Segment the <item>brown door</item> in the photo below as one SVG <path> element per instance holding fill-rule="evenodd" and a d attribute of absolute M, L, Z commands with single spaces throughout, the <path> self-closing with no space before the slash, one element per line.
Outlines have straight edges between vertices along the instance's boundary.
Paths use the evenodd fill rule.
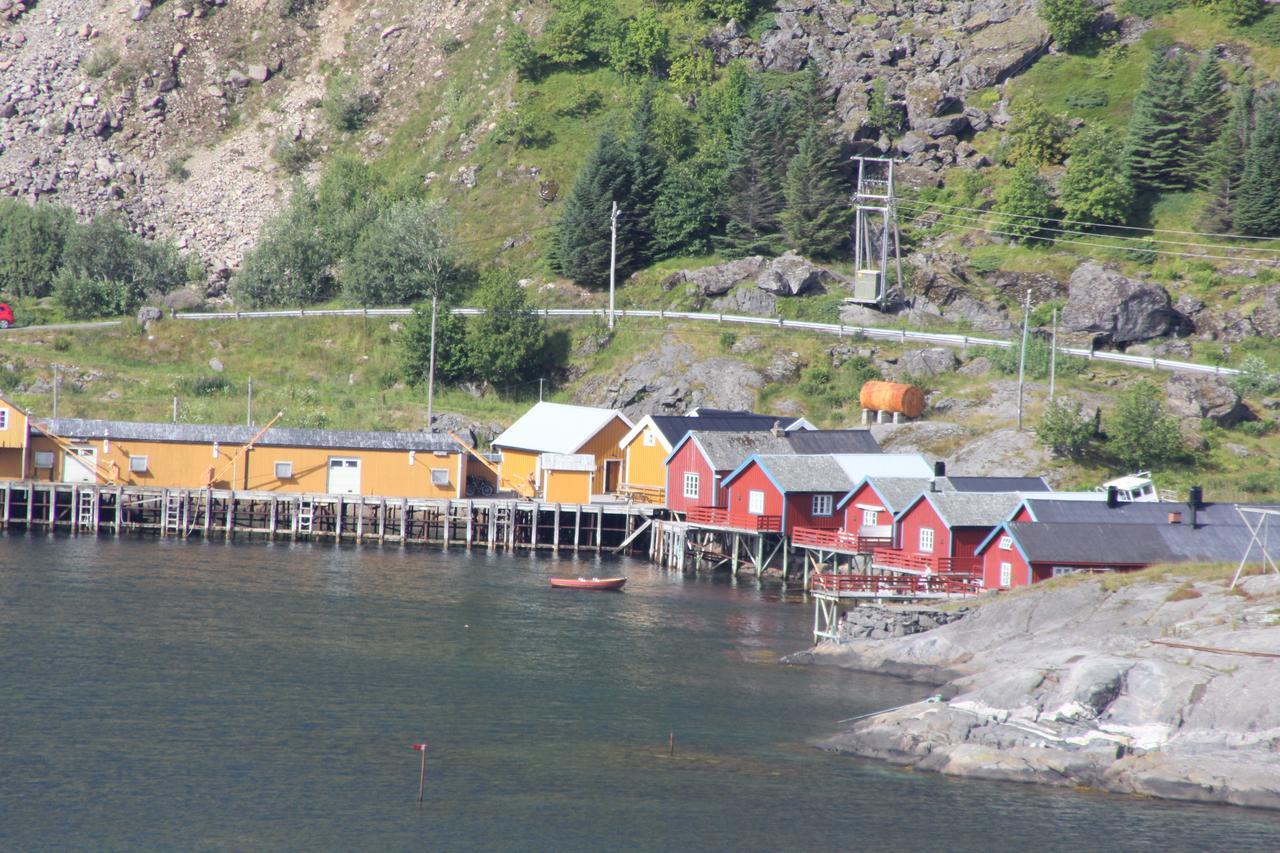
<path fill-rule="evenodd" d="M 604 493 L 609 494 L 614 494 L 617 492 L 620 479 L 621 460 L 613 459 L 609 459 L 605 461 L 605 476 Z"/>

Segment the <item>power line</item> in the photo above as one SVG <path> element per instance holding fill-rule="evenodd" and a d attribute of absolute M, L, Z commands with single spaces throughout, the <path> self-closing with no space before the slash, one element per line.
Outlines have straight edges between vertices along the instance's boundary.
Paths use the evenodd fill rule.
<path fill-rule="evenodd" d="M 1202 236 L 1217 239 L 1239 239 L 1265 241 L 1280 241 L 1280 237 L 1272 237 L 1253 235 L 1227 234 L 1214 234 L 1209 232 L 1187 231 L 1172 229 L 1158 229 L 1139 226 L 1120 225 L 1011 213 L 997 213 L 1005 216 L 1086 226 L 1092 228 L 1103 228 L 1155 233 L 1163 233 L 1193 236 Z M 963 211 L 988 214 L 994 211 L 956 205 L 951 205 L 940 202 L 929 202 L 920 200 L 918 196 L 914 203 L 927 204 L 931 206 L 940 207 Z M 899 199 L 900 204 L 913 203 L 913 200 Z"/>
<path fill-rule="evenodd" d="M 1280 249 L 1265 249 L 1186 241 L 1174 241 L 1124 235 L 1096 235 L 1101 240 L 1125 240 L 1141 245 L 1158 244 L 1244 252 L 1268 252 L 1272 257 L 1264 258 L 1249 256 L 1233 259 L 1238 260 L 1273 260 L 1280 259 Z M 1041 225 L 1037 227 L 1042 231 L 1085 237 L 1093 236 L 1087 232 L 1070 229 L 1060 229 Z M 962 214 L 937 211 L 939 217 L 948 217 L 973 222 L 985 222 L 985 217 L 966 216 Z M 907 202 L 902 206 L 918 211 L 917 216 L 923 215 L 929 208 L 922 207 L 916 203 Z M 1008 222 L 1002 224 L 1006 227 L 1017 223 Z M 1117 248 L 1130 248 L 1130 246 L 1113 246 Z M 1104 242 L 1096 245 L 1107 246 Z M 990 212 L 998 216 L 1003 214 Z"/>

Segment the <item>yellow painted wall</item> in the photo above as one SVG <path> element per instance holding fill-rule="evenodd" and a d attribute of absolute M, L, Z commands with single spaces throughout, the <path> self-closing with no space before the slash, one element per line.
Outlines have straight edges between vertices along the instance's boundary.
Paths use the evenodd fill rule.
<path fill-rule="evenodd" d="M 0 410 L 4 410 L 6 425 L 4 429 L 0 429 L 0 449 L 23 448 L 26 444 L 28 428 L 26 414 L 21 410 L 0 396 Z"/>
<path fill-rule="evenodd" d="M 657 428 L 648 426 L 634 437 L 631 443 L 624 449 L 626 462 L 623 479 L 626 485 L 665 490 L 666 472 L 664 461 L 670 451 L 662 444 Z M 654 442 L 652 446 L 646 446 L 644 442 L 646 432 L 654 435 Z"/>
<path fill-rule="evenodd" d="M 583 504 L 589 503 L 592 489 L 592 474 L 588 471 L 547 471 L 545 477 L 544 500 L 549 502 Z"/>
<path fill-rule="evenodd" d="M 464 486 L 463 459 L 456 453 L 440 456 L 421 451 L 414 453 L 414 463 L 409 465 L 409 450 L 357 450 L 260 446 L 247 453 L 248 470 L 246 475 L 246 454 L 236 445 L 221 445 L 216 459 L 210 444 L 94 439 L 88 443 L 97 449 L 99 471 L 118 471 L 118 480 L 124 484 L 179 488 L 205 488 L 211 467 L 215 472 L 214 488 L 269 491 L 326 493 L 328 486 L 328 461 L 330 457 L 349 457 L 361 459 L 360 490 L 365 495 L 424 498 L 459 498 Z M 63 479 L 64 453 L 49 438 L 33 435 L 27 468 L 28 477 L 47 479 L 50 473 L 34 469 L 34 454 L 37 450 L 54 452 L 53 479 Z M 293 476 L 285 481 L 275 478 L 275 462 L 293 462 Z M 437 487 L 431 483 L 431 468 L 446 468 L 449 472 L 449 484 Z M 147 456 L 146 472 L 130 472 L 130 459 L 135 456 Z"/>
<path fill-rule="evenodd" d="M 499 467 L 502 480 L 501 488 L 511 488 L 510 483 L 519 483 L 528 485 L 530 489 L 536 489 L 536 480 L 535 476 L 541 452 L 530 451 L 507 448 L 501 448 L 502 461 Z"/>
<path fill-rule="evenodd" d="M 17 480 L 22 478 L 22 450 L 15 448 L 6 448 L 0 447 L 0 480 Z"/>
<path fill-rule="evenodd" d="M 596 457 L 597 466 L 594 487 L 598 493 L 602 493 L 606 483 L 605 460 L 612 459 L 621 461 L 624 457 L 623 450 L 619 447 L 619 443 L 631 429 L 621 417 L 615 416 L 596 435 L 581 448 L 573 452 L 581 454 L 590 454 Z"/>

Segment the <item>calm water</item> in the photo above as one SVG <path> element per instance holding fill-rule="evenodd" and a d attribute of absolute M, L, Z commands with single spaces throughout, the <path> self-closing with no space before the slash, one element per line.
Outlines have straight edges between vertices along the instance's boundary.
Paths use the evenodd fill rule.
<path fill-rule="evenodd" d="M 70 848 L 668 850 L 1263 850 L 1280 848 L 1280 815 L 1030 787 L 955 780 L 822 753 L 808 745 L 841 718 L 923 697 L 928 689 L 881 678 L 774 665 L 775 655 L 804 646 L 812 611 L 748 584 L 682 578 L 633 562 L 594 567 L 563 560 L 330 547 L 205 544 L 0 536 L 0 848 Z M 621 567 L 631 578 L 623 595 L 551 591 L 545 583 L 551 573 L 609 573 Z M 418 761 L 410 743 L 429 740 L 427 802 L 416 805 Z M 666 757 L 669 731 L 677 737 L 676 759 Z"/>

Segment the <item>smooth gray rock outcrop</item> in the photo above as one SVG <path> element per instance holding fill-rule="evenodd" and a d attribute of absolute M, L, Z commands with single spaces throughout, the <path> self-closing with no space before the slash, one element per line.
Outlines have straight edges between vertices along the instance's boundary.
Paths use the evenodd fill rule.
<path fill-rule="evenodd" d="M 1092 333 L 1096 345 L 1118 344 L 1122 345 L 1189 331 L 1190 322 L 1174 308 L 1169 293 L 1158 284 L 1131 279 L 1094 261 L 1086 261 L 1076 268 L 1069 279 L 1067 303 L 1062 312 L 1063 328 L 1068 331 Z"/>

